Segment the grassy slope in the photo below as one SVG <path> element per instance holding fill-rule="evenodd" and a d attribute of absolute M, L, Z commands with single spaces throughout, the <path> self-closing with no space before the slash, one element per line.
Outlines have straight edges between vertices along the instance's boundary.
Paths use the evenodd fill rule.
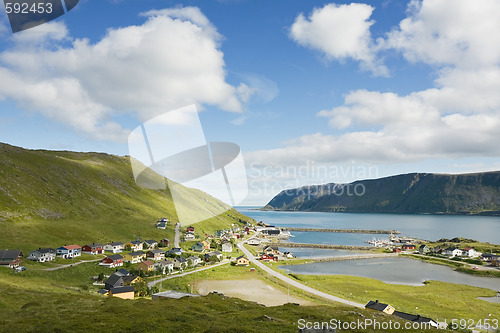
<path fill-rule="evenodd" d="M 173 239 L 173 226 L 177 219 L 175 209 L 168 190 L 151 190 L 142 188 L 136 185 L 132 173 L 129 158 L 97 153 L 84 153 L 28 150 L 7 145 L 0 143 L 0 226 L 2 230 L 0 234 L 0 248 L 20 248 L 27 251 L 40 247 L 52 247 L 73 243 L 83 244 L 90 242 L 124 241 L 134 239 L 138 237 L 160 239 L 165 237 Z M 237 223 L 238 219 L 251 220 L 233 209 L 196 225 L 202 234 Z M 193 204 L 193 216 L 197 216 L 194 207 L 200 204 L 205 207 L 219 207 L 221 202 L 203 192 L 179 186 L 184 195 Z M 155 221 L 160 217 L 168 217 L 172 222 L 167 230 L 155 229 Z"/>
<path fill-rule="evenodd" d="M 490 214 L 498 215 L 500 208 L 500 172 L 487 172 L 483 173 L 456 175 L 428 174 L 415 173 L 370 180 L 358 181 L 350 184 L 341 192 L 333 192 L 334 184 L 305 187 L 280 193 L 269 202 L 266 208 L 271 209 L 277 209 L 311 211 L 335 211 L 381 213 L 419 213 L 456 214 Z M 354 193 L 362 193 L 362 195 L 354 195 Z"/>

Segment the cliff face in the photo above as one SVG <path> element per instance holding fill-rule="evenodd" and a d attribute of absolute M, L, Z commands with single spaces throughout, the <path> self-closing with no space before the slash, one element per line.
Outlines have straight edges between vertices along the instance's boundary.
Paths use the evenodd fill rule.
<path fill-rule="evenodd" d="M 347 184 L 329 184 L 304 187 L 283 191 L 273 198 L 264 208 L 271 210 L 321 211 L 326 212 L 337 211 L 348 212 L 428 214 L 473 214 L 500 215 L 500 171 L 480 173 L 454 175 L 419 173 L 415 173 L 400 175 L 377 179 L 358 181 Z"/>

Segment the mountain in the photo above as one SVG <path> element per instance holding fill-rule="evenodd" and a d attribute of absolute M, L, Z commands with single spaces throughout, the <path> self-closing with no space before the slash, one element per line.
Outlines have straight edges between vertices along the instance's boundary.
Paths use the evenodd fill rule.
<path fill-rule="evenodd" d="M 84 153 L 61 151 L 29 150 L 0 143 L 0 231 L 0 248 L 17 248 L 30 249 L 46 246 L 51 247 L 72 243 L 100 242 L 132 240 L 138 238 L 169 238 L 173 236 L 173 226 L 177 220 L 175 208 L 168 190 L 154 190 L 142 188 L 136 185 L 133 176 L 129 157 L 123 157 L 100 153 Z M 178 185 L 177 190 L 182 192 L 184 200 L 192 205 L 193 218 L 197 216 L 197 210 L 205 210 L 218 209 L 225 204 L 203 192 Z M 227 206 L 228 211 L 220 215 L 196 224 L 197 232 L 202 233 L 229 226 L 241 220 L 252 220 Z M 167 217 L 172 221 L 166 231 L 155 228 L 155 221 L 161 217 Z"/>
<path fill-rule="evenodd" d="M 500 171 L 492 172 L 453 175 L 424 173 L 413 173 L 382 178 L 358 181 L 347 184 L 329 184 L 313 186 L 309 186 L 283 191 L 274 197 L 263 209 L 274 210 L 303 211 L 377 213 L 432 214 L 471 214 L 500 215 Z"/>

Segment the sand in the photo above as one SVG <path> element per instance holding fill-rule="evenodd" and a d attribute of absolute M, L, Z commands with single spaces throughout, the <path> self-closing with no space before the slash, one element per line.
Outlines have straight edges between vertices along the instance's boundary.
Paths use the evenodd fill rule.
<path fill-rule="evenodd" d="M 288 296 L 287 292 L 267 284 L 263 281 L 258 279 L 248 279 L 246 280 L 205 280 L 197 281 L 196 285 L 196 289 L 198 293 L 205 295 L 213 291 L 219 292 L 231 297 L 239 298 L 243 300 L 252 301 L 268 306 L 273 306 L 282 305 L 288 303 L 297 303 L 301 305 L 316 305 L 311 302 L 296 296 Z"/>

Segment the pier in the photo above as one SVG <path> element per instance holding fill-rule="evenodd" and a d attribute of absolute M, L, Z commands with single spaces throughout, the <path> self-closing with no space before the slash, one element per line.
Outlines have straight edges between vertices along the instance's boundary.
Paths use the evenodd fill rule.
<path fill-rule="evenodd" d="M 280 246 L 284 247 L 301 248 L 311 248 L 332 249 L 355 250 L 372 250 L 376 247 L 370 246 L 357 246 L 345 245 L 323 244 L 298 243 L 277 242 L 275 243 L 271 243 L 270 245 Z"/>
<path fill-rule="evenodd" d="M 282 229 L 290 231 L 316 232 L 320 232 L 343 233 L 351 233 L 372 234 L 401 234 L 401 232 L 397 230 L 381 230 L 359 229 L 338 229 L 316 228 L 301 228 L 291 227 L 287 227 Z"/>

